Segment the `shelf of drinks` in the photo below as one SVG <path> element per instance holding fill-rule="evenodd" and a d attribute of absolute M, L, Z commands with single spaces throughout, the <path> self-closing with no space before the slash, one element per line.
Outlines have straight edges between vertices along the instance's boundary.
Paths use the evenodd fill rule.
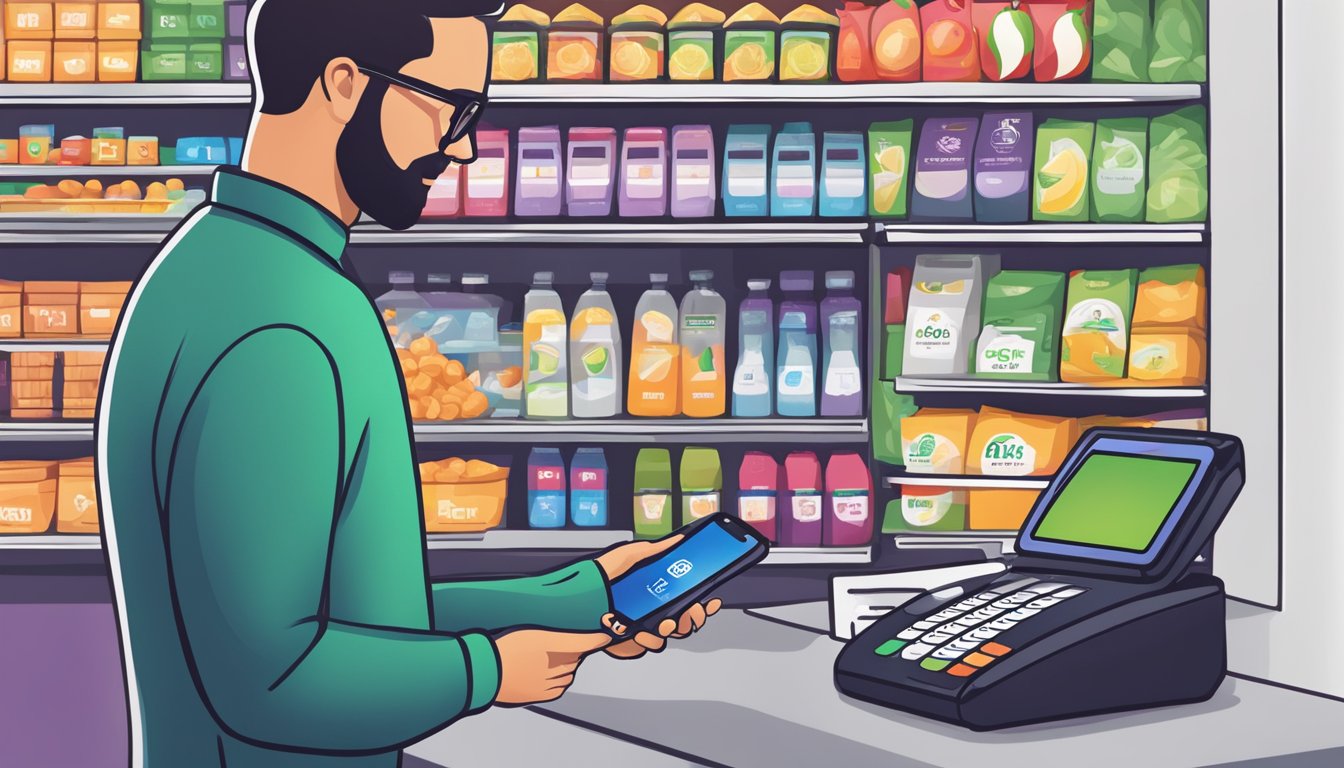
<path fill-rule="evenodd" d="M 796 419 L 660 419 L 562 420 L 552 421 L 486 418 L 468 421 L 437 423 L 417 423 L 414 428 L 416 440 L 424 443 L 441 442 L 508 443 L 539 441 L 544 444 L 563 443 L 742 443 L 804 443 L 851 444 L 867 442 L 869 428 L 867 420 L 822 418 Z"/>
<path fill-rule="evenodd" d="M 1041 490 L 1047 488 L 1052 478 L 1046 477 L 1006 477 L 920 474 L 903 472 L 898 474 L 884 477 L 884 482 L 890 487 L 910 486 L 979 489 L 1030 490 Z"/>
<path fill-rule="evenodd" d="M 943 379 L 900 377 L 895 380 L 895 391 L 908 394 L 961 393 L 1051 395 L 1100 398 L 1198 399 L 1208 397 L 1207 387 L 1090 386 L 1083 384 L 1060 382 L 1007 381 L 983 379 Z"/>
<path fill-rule="evenodd" d="M 53 339 L 21 338 L 0 340 L 0 353 L 29 352 L 88 352 L 107 351 L 110 342 L 106 339 Z"/>
<path fill-rule="evenodd" d="M 676 103 L 894 103 L 1133 104 L 1199 100 L 1204 91 L 1202 84 L 1114 83 L 1045 83 L 917 82 L 909 83 L 574 83 L 492 84 L 489 93 L 492 104 L 627 104 Z M 0 84 L 0 105 L 72 105 L 249 105 L 253 99 L 250 83 L 180 83 Z"/>
<path fill-rule="evenodd" d="M 72 442 L 89 441 L 93 439 L 93 425 L 91 421 L 56 421 L 41 422 L 7 421 L 0 423 L 0 442 Z"/>
<path fill-rule="evenodd" d="M 69 178 L 80 179 L 89 177 L 112 176 L 121 178 L 159 176 L 172 177 L 211 176 L 219 166 L 215 165 L 0 165 L 0 178 Z"/>
<path fill-rule="evenodd" d="M 1017 531 L 911 531 L 883 535 L 891 536 L 896 550 L 978 550 L 984 553 L 986 557 L 997 557 L 1002 555 L 1015 553 L 1015 543 L 1018 535 Z"/>
<path fill-rule="evenodd" d="M 708 244 L 862 244 L 870 227 L 865 221 L 836 222 L 790 221 L 782 219 L 772 223 L 731 223 L 712 220 L 652 223 L 561 221 L 546 223 L 513 223 L 477 224 L 466 221 L 422 223 L 404 231 L 392 231 L 374 224 L 361 223 L 352 228 L 351 244 L 564 243 L 623 243 L 634 244 L 685 243 Z"/>
<path fill-rule="evenodd" d="M 955 243 L 982 243 L 999 244 L 1022 243 L 1111 243 L 1134 244 L 1198 244 L 1204 242 L 1208 227 L 1203 223 L 1151 224 L 1103 224 L 1081 223 L 1039 224 L 917 224 L 880 222 L 875 225 L 875 240 L 880 244 L 897 245 Z"/>

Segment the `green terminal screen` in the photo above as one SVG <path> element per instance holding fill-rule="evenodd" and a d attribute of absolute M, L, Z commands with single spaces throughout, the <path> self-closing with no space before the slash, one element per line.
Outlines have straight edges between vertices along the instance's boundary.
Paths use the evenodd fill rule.
<path fill-rule="evenodd" d="M 1036 539 L 1136 552 L 1147 552 L 1200 464 L 1190 460 L 1097 453 L 1086 459 L 1054 500 L 1032 534 Z"/>

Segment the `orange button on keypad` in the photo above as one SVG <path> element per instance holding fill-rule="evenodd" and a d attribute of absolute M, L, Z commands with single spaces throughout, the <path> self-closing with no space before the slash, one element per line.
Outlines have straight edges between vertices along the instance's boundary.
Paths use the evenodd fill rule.
<path fill-rule="evenodd" d="M 994 658 L 985 654 L 976 652 L 972 653 L 965 657 L 964 661 L 965 663 L 977 668 L 986 666 L 994 660 Z"/>
<path fill-rule="evenodd" d="M 978 671 L 975 667 L 972 667 L 965 664 L 958 664 L 947 670 L 948 674 L 959 677 L 967 677 Z"/>
<path fill-rule="evenodd" d="M 1002 656 L 1010 652 L 1011 648 L 995 642 L 989 642 L 982 646 L 980 650 L 984 653 L 995 657 Z"/>

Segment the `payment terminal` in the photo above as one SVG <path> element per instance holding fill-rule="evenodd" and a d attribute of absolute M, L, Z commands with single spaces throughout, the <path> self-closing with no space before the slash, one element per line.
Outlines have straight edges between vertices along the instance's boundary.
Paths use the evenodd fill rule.
<path fill-rule="evenodd" d="M 1241 441 L 1230 435 L 1175 430 L 1106 428 L 1087 431 L 1034 506 L 1016 541 L 1018 556 L 1005 573 L 975 578 L 925 593 L 876 622 L 842 649 L 834 668 L 839 691 L 860 699 L 981 730 L 1101 713 L 1204 700 L 1212 696 L 1226 675 L 1225 604 L 1222 581 L 1190 568 L 1208 543 L 1245 482 Z"/>

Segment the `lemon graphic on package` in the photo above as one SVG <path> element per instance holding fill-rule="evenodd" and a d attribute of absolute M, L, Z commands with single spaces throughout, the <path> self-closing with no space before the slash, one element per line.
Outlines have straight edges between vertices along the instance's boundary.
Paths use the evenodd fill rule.
<path fill-rule="evenodd" d="M 664 381 L 670 374 L 674 358 L 673 354 L 666 349 L 652 348 L 643 351 L 640 357 L 638 375 L 640 380 L 650 383 L 658 383 Z"/>
<path fill-rule="evenodd" d="M 702 46 L 691 44 L 684 44 L 679 46 L 669 59 L 669 72 L 672 79 L 679 80 L 689 80 L 708 79 L 712 78 L 712 72 L 709 53 Z"/>
<path fill-rule="evenodd" d="M 656 63 L 654 58 L 646 47 L 639 42 L 631 41 L 622 41 L 616 45 L 612 53 L 612 64 L 614 71 L 627 77 L 640 79 L 653 77 Z"/>
<path fill-rule="evenodd" d="M 596 49 L 592 42 L 582 41 L 567 42 L 561 45 L 554 55 L 557 72 L 562 75 L 573 76 L 590 73 L 596 61 Z"/>
<path fill-rule="evenodd" d="M 763 46 L 757 43 L 744 43 L 734 50 L 727 58 L 725 62 L 725 79 L 760 80 L 770 75 L 770 63 Z"/>
<path fill-rule="evenodd" d="M 606 369 L 609 359 L 609 355 L 605 347 L 595 347 L 585 352 L 581 358 L 587 372 L 591 375 L 595 376 L 600 374 Z"/>
<path fill-rule="evenodd" d="M 827 74 L 828 60 L 826 49 L 818 43 L 810 40 L 790 40 L 785 46 L 782 52 L 782 78 L 786 80 L 814 80 L 822 78 Z"/>
<path fill-rule="evenodd" d="M 1050 158 L 1038 174 L 1038 209 L 1042 214 L 1061 214 L 1074 208 L 1080 203 L 1087 187 L 1087 159 L 1082 149 L 1074 140 L 1065 138 L 1052 143 L 1050 147 Z"/>
<path fill-rule="evenodd" d="M 675 331 L 675 323 L 666 315 L 657 311 L 649 311 L 642 316 L 641 322 L 647 334 L 648 341 L 652 343 L 672 343 Z"/>
<path fill-rule="evenodd" d="M 536 62 L 531 46 L 524 42 L 511 42 L 496 46 L 493 61 L 492 79 L 503 81 L 518 81 L 530 79 L 536 76 Z"/>
<path fill-rule="evenodd" d="M 889 212 L 895 204 L 900 190 L 900 184 L 904 183 L 907 161 L 904 146 L 895 145 L 886 148 L 876 154 L 875 159 L 877 164 L 882 171 L 893 176 L 887 181 L 880 176 L 874 191 L 874 204 L 877 212 Z"/>

